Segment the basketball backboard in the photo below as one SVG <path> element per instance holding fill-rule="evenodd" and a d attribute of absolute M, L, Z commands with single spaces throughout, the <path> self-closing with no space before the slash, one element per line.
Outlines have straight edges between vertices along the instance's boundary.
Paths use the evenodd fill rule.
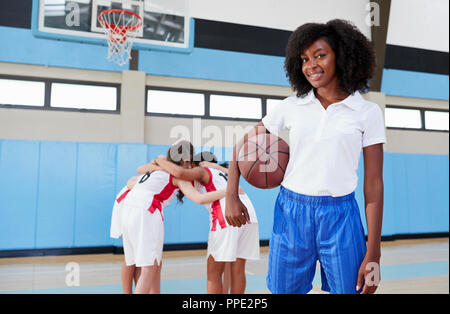
<path fill-rule="evenodd" d="M 33 0 L 33 34 L 38 37 L 43 37 L 53 39 L 74 41 L 106 45 L 105 34 L 98 20 L 98 16 L 102 11 L 110 9 L 121 9 L 133 12 L 142 17 L 143 26 L 136 35 L 133 49 L 159 49 L 183 52 L 188 52 L 192 49 L 193 37 L 193 19 L 190 18 L 188 10 L 188 0 Z"/>

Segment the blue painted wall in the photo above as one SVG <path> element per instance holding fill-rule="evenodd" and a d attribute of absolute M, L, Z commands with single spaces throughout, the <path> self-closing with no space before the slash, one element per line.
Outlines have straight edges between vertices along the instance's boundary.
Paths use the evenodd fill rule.
<path fill-rule="evenodd" d="M 289 86 L 283 69 L 284 57 L 279 57 L 197 48 L 193 48 L 191 53 L 179 53 L 170 51 L 140 50 L 139 61 L 139 70 L 154 75 L 172 76 L 192 78 L 231 81 L 249 83 Z M 0 62 L 4 62 L 51 66 L 94 70 L 113 71 L 119 72 L 128 69 L 128 65 L 121 67 L 107 60 L 107 47 L 102 45 L 35 37 L 29 29 L 12 28 L 0 26 L 0 39 L 3 43 L 0 52 Z"/>
<path fill-rule="evenodd" d="M 46 39 L 34 37 L 30 29 L 25 29 L 0 26 L 0 38 L 2 45 L 0 52 L 0 61 L 4 62 L 64 67 L 83 69 L 111 71 L 122 71 L 128 67 L 120 67 L 112 63 L 107 60 L 107 47 L 99 45 L 85 44 L 74 42 L 60 40 Z"/>
<path fill-rule="evenodd" d="M 115 196 L 139 165 L 167 151 L 168 146 L 137 144 L 82 143 L 69 142 L 0 140 L 0 250 L 63 248 L 106 246 L 121 246 L 121 241 L 109 238 L 110 217 Z M 430 155 L 385 153 L 384 179 L 385 183 L 385 199 L 383 235 L 449 232 L 449 155 Z M 175 200 L 165 211 L 165 244 L 207 242 L 209 225 L 208 214 L 204 207 L 185 199 L 185 204 L 178 204 Z M 258 215 L 261 240 L 269 239 L 272 227 L 273 209 L 278 190 L 259 190 L 248 185 L 245 181 L 241 180 L 242 185 L 253 201 Z M 356 192 L 363 222 L 365 224 L 362 187 L 360 183 Z M 219 156 L 229 156 L 229 150 L 216 148 L 214 152 Z M 359 170 L 359 178 L 363 177 L 362 161 Z"/>
<path fill-rule="evenodd" d="M 391 69 L 384 69 L 381 90 L 381 92 L 391 96 L 398 96 L 416 98 L 426 98 L 442 100 L 449 100 L 449 76 L 447 75 L 399 70 Z"/>
<path fill-rule="evenodd" d="M 185 77 L 190 78 L 240 82 L 247 83 L 262 84 L 284 86 L 290 86 L 284 71 L 284 57 L 280 57 L 227 51 L 199 48 L 194 48 L 191 54 L 181 54 L 141 50 L 139 56 L 139 70 L 155 75 Z"/>

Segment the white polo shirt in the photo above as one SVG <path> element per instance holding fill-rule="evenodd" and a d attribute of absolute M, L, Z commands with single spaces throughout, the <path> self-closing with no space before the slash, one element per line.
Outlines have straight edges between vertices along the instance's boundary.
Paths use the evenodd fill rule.
<path fill-rule="evenodd" d="M 289 130 L 290 157 L 282 185 L 286 188 L 300 194 L 316 196 L 343 196 L 351 193 L 356 189 L 358 180 L 357 173 L 358 165 L 361 153 L 363 147 L 386 142 L 385 127 L 382 111 L 377 104 L 365 100 L 360 93 L 356 92 L 340 102 L 332 104 L 325 110 L 315 95 L 312 89 L 305 97 L 289 97 L 280 102 L 271 112 L 262 119 L 263 124 L 270 133 L 277 135 L 285 129 Z"/>

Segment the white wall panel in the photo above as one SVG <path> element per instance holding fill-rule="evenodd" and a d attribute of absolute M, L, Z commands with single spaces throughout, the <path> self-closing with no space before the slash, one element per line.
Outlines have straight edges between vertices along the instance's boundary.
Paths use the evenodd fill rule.
<path fill-rule="evenodd" d="M 387 38 L 387 44 L 439 51 L 445 52 L 449 52 L 449 0 L 392 0 Z"/>
<path fill-rule="evenodd" d="M 326 22 L 332 19 L 339 18 L 352 21 L 366 36 L 370 38 L 370 25 L 366 25 L 365 18 L 370 13 L 366 9 L 369 0 L 347 0 L 343 1 L 329 0 L 318 0 L 314 1 L 308 0 L 231 0 L 224 1 L 220 0 L 189 0 L 190 5 L 189 10 L 192 17 L 211 20 L 264 27 L 291 31 L 303 24 L 309 22 Z"/>

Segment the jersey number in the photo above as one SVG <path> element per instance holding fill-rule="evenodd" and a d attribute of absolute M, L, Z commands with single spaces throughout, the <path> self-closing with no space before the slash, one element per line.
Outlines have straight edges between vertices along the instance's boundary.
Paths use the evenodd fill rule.
<path fill-rule="evenodd" d="M 147 172 L 141 179 L 139 182 L 139 184 L 144 183 L 150 176 L 152 172 Z"/>
<path fill-rule="evenodd" d="M 228 175 L 224 173 L 220 172 L 219 175 L 219 176 L 223 177 L 226 182 L 228 181 Z"/>

